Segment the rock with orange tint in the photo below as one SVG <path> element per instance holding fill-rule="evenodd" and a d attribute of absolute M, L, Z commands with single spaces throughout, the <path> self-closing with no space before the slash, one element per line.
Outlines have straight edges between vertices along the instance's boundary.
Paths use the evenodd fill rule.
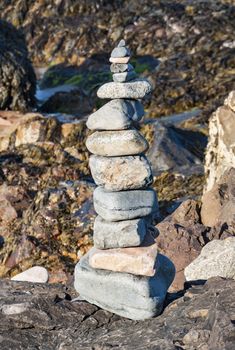
<path fill-rule="evenodd" d="M 156 258 L 158 253 L 158 249 L 157 244 L 154 240 L 149 238 L 145 241 L 142 246 L 137 247 L 121 248 L 102 250 L 94 248 L 90 251 L 89 259 L 89 263 L 92 268 L 103 269 L 117 272 L 121 272 L 130 273 L 135 275 L 148 276 L 154 276 L 156 269 Z"/>

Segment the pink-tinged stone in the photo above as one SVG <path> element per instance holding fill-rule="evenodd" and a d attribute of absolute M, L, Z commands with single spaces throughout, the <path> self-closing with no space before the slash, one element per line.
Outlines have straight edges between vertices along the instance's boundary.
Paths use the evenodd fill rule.
<path fill-rule="evenodd" d="M 89 263 L 92 268 L 102 269 L 107 270 L 118 272 L 123 272 L 132 274 L 136 275 L 147 276 L 154 276 L 156 272 L 156 258 L 158 253 L 158 249 L 157 244 L 153 239 L 148 237 L 148 242 L 145 241 L 140 247 L 122 248 L 111 249 L 103 250 L 92 248 L 89 257 Z"/>
<path fill-rule="evenodd" d="M 129 62 L 130 58 L 130 56 L 125 56 L 127 57 L 117 57 L 119 58 L 115 57 L 110 57 L 109 61 L 112 63 L 116 63 L 125 64 Z"/>

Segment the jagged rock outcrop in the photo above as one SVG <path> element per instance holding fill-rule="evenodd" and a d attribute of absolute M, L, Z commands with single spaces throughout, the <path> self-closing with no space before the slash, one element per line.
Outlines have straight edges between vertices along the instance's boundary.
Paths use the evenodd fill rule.
<path fill-rule="evenodd" d="M 7 109 L 23 111 L 29 110 L 35 106 L 36 78 L 34 71 L 28 56 L 28 51 L 23 33 L 12 25 L 0 19 L 0 78 L 0 109 Z"/>
<path fill-rule="evenodd" d="M 75 296 L 73 288 L 57 285 L 35 284 L 0 280 L 0 305 L 1 321 L 0 325 L 1 343 L 1 350 L 17 349 L 22 350 L 28 349 L 51 350 L 72 350 L 113 349 L 120 348 L 124 350 L 136 350 L 149 349 L 169 350 L 182 349 L 186 350 L 199 349 L 209 350 L 214 349 L 234 350 L 235 328 L 234 322 L 235 306 L 235 281 L 218 278 L 213 278 L 208 280 L 204 286 L 195 286 L 189 289 L 178 299 L 174 300 L 177 295 L 168 295 L 168 305 L 159 317 L 144 321 L 132 321 L 118 316 L 83 301 L 71 301 Z"/>
<path fill-rule="evenodd" d="M 218 108 L 215 112 L 210 119 L 209 124 L 209 140 L 205 157 L 205 166 L 206 184 L 204 189 L 204 193 L 210 191 L 215 183 L 219 181 L 224 172 L 230 168 L 235 168 L 235 98 L 235 91 L 232 91 L 228 97 L 225 101 L 224 105 Z"/>
<path fill-rule="evenodd" d="M 201 215 L 201 219 L 204 225 L 211 227 L 215 226 L 219 227 L 225 226 L 235 233 L 235 168 L 231 168 L 226 170 L 217 182 L 213 186 L 209 191 L 204 193 L 202 197 Z M 233 133 L 234 133 L 234 128 Z"/>

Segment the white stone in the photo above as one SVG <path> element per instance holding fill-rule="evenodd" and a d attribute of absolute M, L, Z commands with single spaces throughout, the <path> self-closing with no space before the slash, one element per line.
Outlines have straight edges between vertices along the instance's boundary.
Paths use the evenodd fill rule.
<path fill-rule="evenodd" d="M 194 280 L 206 280 L 209 278 L 217 276 L 235 279 L 235 237 L 230 237 L 223 240 L 214 240 L 208 243 L 203 247 L 201 252 L 199 256 L 189 265 L 185 269 L 185 276 L 187 281 Z"/>
<path fill-rule="evenodd" d="M 11 278 L 11 280 L 16 281 L 25 281 L 35 283 L 46 283 L 48 280 L 49 276 L 48 272 L 44 267 L 38 266 L 33 266 L 35 267 L 30 268 L 23 272 L 18 274 Z"/>

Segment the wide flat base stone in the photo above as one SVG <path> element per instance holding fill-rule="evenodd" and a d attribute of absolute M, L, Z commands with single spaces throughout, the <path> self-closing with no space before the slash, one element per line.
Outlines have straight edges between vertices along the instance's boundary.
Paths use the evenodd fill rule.
<path fill-rule="evenodd" d="M 82 297 L 89 302 L 109 311 L 134 320 L 142 320 L 150 318 L 160 314 L 162 310 L 167 290 L 175 277 L 175 269 L 173 263 L 166 257 L 160 254 L 157 257 L 157 271 L 154 277 L 137 276 L 125 273 L 113 272 L 104 270 L 92 269 L 89 264 L 89 251 L 80 261 L 76 266 L 75 271 L 75 288 Z"/>
<path fill-rule="evenodd" d="M 101 249 L 131 247 L 139 246 L 142 242 L 146 234 L 146 220 L 142 218 L 117 222 L 112 222 L 104 220 L 99 216 L 97 216 L 94 223 L 94 232 L 93 234 L 94 246 L 99 249 Z"/>

